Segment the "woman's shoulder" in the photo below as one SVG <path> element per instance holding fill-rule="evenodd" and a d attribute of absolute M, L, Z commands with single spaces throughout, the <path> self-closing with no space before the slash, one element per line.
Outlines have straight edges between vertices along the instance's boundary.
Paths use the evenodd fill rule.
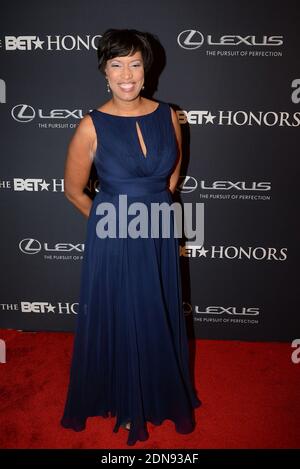
<path fill-rule="evenodd" d="M 97 110 L 95 111 L 105 112 L 109 113 L 111 108 L 111 101 L 108 101 L 104 103 L 99 107 L 97 108 L 98 107 L 94 108 Z"/>
<path fill-rule="evenodd" d="M 157 101 L 146 98 L 144 98 L 146 103 L 147 103 L 148 107 L 148 111 L 150 112 L 156 110 L 158 106 L 162 107 L 166 107 L 167 108 L 172 109 L 170 105 L 165 101 L 161 100 L 157 100 Z"/>

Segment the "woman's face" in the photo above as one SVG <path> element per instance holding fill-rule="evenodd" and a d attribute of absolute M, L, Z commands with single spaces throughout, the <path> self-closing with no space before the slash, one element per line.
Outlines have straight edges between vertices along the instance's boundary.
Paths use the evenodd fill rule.
<path fill-rule="evenodd" d="M 138 50 L 134 55 L 121 57 L 116 57 L 107 61 L 105 70 L 109 85 L 113 94 L 120 99 L 129 101 L 135 99 L 139 94 L 144 82 L 144 71 L 142 53 Z"/>

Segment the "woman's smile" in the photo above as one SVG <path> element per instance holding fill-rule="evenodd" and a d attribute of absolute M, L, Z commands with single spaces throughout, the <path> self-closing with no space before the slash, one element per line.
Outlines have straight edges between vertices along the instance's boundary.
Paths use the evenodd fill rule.
<path fill-rule="evenodd" d="M 128 92 L 132 91 L 134 88 L 134 83 L 127 83 L 129 84 L 122 83 L 124 84 L 120 84 L 119 86 L 123 91 Z"/>

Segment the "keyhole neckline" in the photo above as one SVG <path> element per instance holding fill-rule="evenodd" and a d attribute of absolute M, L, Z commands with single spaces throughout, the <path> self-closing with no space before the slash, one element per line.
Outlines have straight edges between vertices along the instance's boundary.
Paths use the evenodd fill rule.
<path fill-rule="evenodd" d="M 144 138 L 144 136 L 140 127 L 140 125 L 138 121 L 136 121 L 135 126 L 136 139 L 137 139 L 140 152 L 144 158 L 147 158 L 148 156 L 148 148 L 146 145 Z M 144 146 L 146 150 L 146 154 L 144 154 L 143 147 Z M 139 133 L 141 135 L 139 137 Z M 141 139 L 140 141 L 140 137 L 141 136 Z M 143 142 L 143 146 L 142 144 Z M 139 132 L 138 131 L 139 129 Z M 142 140 L 142 143 L 141 141 Z"/>

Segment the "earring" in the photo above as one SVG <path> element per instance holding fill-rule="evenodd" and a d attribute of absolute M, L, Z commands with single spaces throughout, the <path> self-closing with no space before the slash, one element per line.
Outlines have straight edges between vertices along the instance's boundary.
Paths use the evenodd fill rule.
<path fill-rule="evenodd" d="M 143 89 L 146 87 L 143 85 L 142 88 Z"/>
<path fill-rule="evenodd" d="M 108 80 L 107 81 L 107 92 L 110 93 L 110 88 Z"/>

